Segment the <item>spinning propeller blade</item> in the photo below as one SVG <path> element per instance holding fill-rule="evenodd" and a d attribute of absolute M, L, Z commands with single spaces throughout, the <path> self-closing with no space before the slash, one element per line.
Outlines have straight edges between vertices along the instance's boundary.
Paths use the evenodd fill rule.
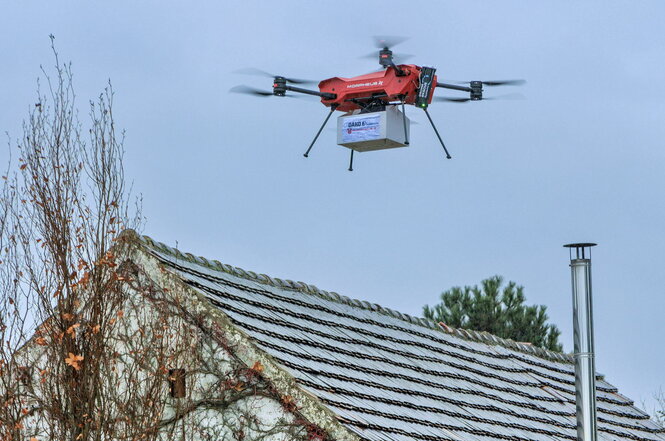
<path fill-rule="evenodd" d="M 408 39 L 408 37 L 396 36 L 374 36 L 373 39 L 374 39 L 375 47 L 382 49 L 386 48 L 390 49 L 392 47 L 402 43 Z"/>
<path fill-rule="evenodd" d="M 235 93 L 245 94 L 263 97 L 274 96 L 273 92 L 271 92 L 253 88 L 245 85 L 240 85 L 232 88 L 228 91 Z M 318 98 L 307 95 L 284 95 L 279 98 L 293 98 L 312 101 L 316 98 L 318 102 Z"/>
<path fill-rule="evenodd" d="M 461 98 L 447 97 L 443 97 L 435 96 L 434 98 L 433 96 L 433 101 L 443 102 L 447 102 L 464 103 L 472 100 L 469 98 Z"/>
<path fill-rule="evenodd" d="M 272 93 L 265 90 L 254 89 L 254 88 L 248 86 L 242 85 L 240 86 L 236 86 L 229 89 L 229 92 L 238 93 L 244 93 L 245 95 L 268 96 L 272 95 Z"/>
<path fill-rule="evenodd" d="M 247 94 L 252 95 L 264 97 L 271 96 L 274 94 L 271 92 L 265 91 L 253 88 L 244 85 L 240 85 L 232 88 L 228 91 L 235 93 Z"/>
<path fill-rule="evenodd" d="M 499 100 L 523 100 L 525 99 L 524 95 L 517 93 L 508 94 L 491 97 L 484 97 L 479 100 L 473 100 L 470 98 L 444 97 L 437 96 L 433 97 L 433 101 L 446 102 L 465 103 L 471 101 Z"/>
<path fill-rule="evenodd" d="M 396 36 L 374 36 L 374 44 L 379 50 L 378 55 L 376 52 L 362 57 L 360 58 L 374 58 L 378 56 L 379 60 L 379 64 L 385 68 L 389 66 L 395 66 L 402 63 L 413 55 L 403 54 L 395 54 L 390 48 L 405 41 L 409 38 Z M 397 67 L 398 75 L 402 74 L 401 70 Z"/>
<path fill-rule="evenodd" d="M 245 68 L 234 71 L 234 73 L 249 75 L 254 75 L 266 77 L 271 78 L 275 78 L 280 76 L 278 75 L 274 75 L 259 69 L 253 68 Z M 311 80 L 305 79 L 292 78 L 282 77 L 288 82 L 294 84 L 318 84 L 318 81 Z"/>
<path fill-rule="evenodd" d="M 482 81 L 483 85 L 490 86 L 499 86 L 503 85 L 518 86 L 522 85 L 526 83 L 526 80 L 521 79 L 517 79 L 515 80 L 510 80 L 488 81 Z"/>
<path fill-rule="evenodd" d="M 514 86 L 519 86 L 525 84 L 527 80 L 519 79 L 515 79 L 513 80 L 507 80 L 485 81 L 481 81 L 482 84 L 486 86 L 499 86 L 503 85 Z M 460 84 L 471 84 L 473 81 L 456 81 L 453 83 Z"/>

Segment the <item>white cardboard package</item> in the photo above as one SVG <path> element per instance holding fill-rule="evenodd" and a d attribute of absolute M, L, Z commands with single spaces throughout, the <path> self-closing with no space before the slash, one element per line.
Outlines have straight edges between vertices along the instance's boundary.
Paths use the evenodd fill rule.
<path fill-rule="evenodd" d="M 360 152 L 408 146 L 406 142 L 409 137 L 410 120 L 406 117 L 406 138 L 405 134 L 405 126 L 402 112 L 398 110 L 396 106 L 389 106 L 383 111 L 365 113 L 353 112 L 338 117 L 337 144 Z"/>

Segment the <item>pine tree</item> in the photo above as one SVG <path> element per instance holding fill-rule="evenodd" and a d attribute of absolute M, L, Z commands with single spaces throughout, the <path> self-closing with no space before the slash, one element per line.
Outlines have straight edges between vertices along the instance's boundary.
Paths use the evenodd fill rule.
<path fill-rule="evenodd" d="M 560 332 L 556 326 L 547 322 L 546 306 L 540 305 L 526 306 L 525 301 L 524 288 L 511 281 L 503 287 L 503 278 L 497 275 L 481 281 L 481 286 L 454 287 L 441 293 L 441 302 L 433 306 L 425 305 L 423 311 L 425 317 L 452 327 L 488 332 L 497 336 L 521 342 L 528 342 L 546 349 L 561 352 L 563 347 L 558 341 Z"/>

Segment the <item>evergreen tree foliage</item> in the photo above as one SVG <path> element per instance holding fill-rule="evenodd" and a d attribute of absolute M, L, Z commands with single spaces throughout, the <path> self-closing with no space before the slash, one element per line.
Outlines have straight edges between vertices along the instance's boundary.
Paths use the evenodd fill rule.
<path fill-rule="evenodd" d="M 441 293 L 441 302 L 433 306 L 425 305 L 423 311 L 425 317 L 452 327 L 488 332 L 497 336 L 521 342 L 528 342 L 546 349 L 561 352 L 563 347 L 558 341 L 560 332 L 556 326 L 547 322 L 546 306 L 540 305 L 526 306 L 525 301 L 524 288 L 511 281 L 503 287 L 503 278 L 499 275 L 483 280 L 479 286 L 454 287 Z"/>

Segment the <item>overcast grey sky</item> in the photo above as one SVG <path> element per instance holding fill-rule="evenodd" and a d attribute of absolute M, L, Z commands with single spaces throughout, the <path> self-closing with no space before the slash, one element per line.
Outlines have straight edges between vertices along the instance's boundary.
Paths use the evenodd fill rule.
<path fill-rule="evenodd" d="M 598 241 L 593 254 L 597 368 L 625 394 L 640 403 L 665 384 L 665 322 L 664 219 L 665 60 L 664 1 L 510 1 L 404 2 L 390 1 L 174 2 L 161 0 L 98 2 L 3 2 L 0 8 L 0 130 L 16 137 L 34 99 L 39 64 L 52 65 L 48 35 L 53 33 L 62 59 L 72 61 L 81 112 L 111 78 L 116 93 L 115 110 L 117 125 L 126 129 L 127 174 L 144 198 L 145 233 L 174 247 L 255 271 L 305 282 L 416 315 L 446 287 L 476 283 L 496 273 L 525 286 L 528 302 L 548 305 L 551 320 L 562 329 L 565 349 L 572 350 L 572 319 L 568 253 L 560 246 L 573 241 Z M 319 80 L 335 76 L 353 76 L 377 70 L 376 61 L 357 58 L 373 50 L 371 35 L 411 36 L 394 50 L 416 55 L 410 62 L 437 67 L 440 80 L 525 78 L 524 101 L 486 101 L 461 105 L 440 103 L 429 108 L 454 158 L 446 160 L 426 119 L 412 107 L 406 112 L 421 124 L 412 127 L 411 148 L 357 154 L 354 173 L 347 172 L 348 150 L 336 145 L 334 130 L 325 130 L 308 159 L 301 156 L 328 111 L 317 100 L 265 99 L 227 93 L 237 83 L 269 89 L 272 80 L 233 74 L 236 69 L 252 66 L 280 74 Z M 514 92 L 508 87 L 486 90 L 486 96 Z"/>

